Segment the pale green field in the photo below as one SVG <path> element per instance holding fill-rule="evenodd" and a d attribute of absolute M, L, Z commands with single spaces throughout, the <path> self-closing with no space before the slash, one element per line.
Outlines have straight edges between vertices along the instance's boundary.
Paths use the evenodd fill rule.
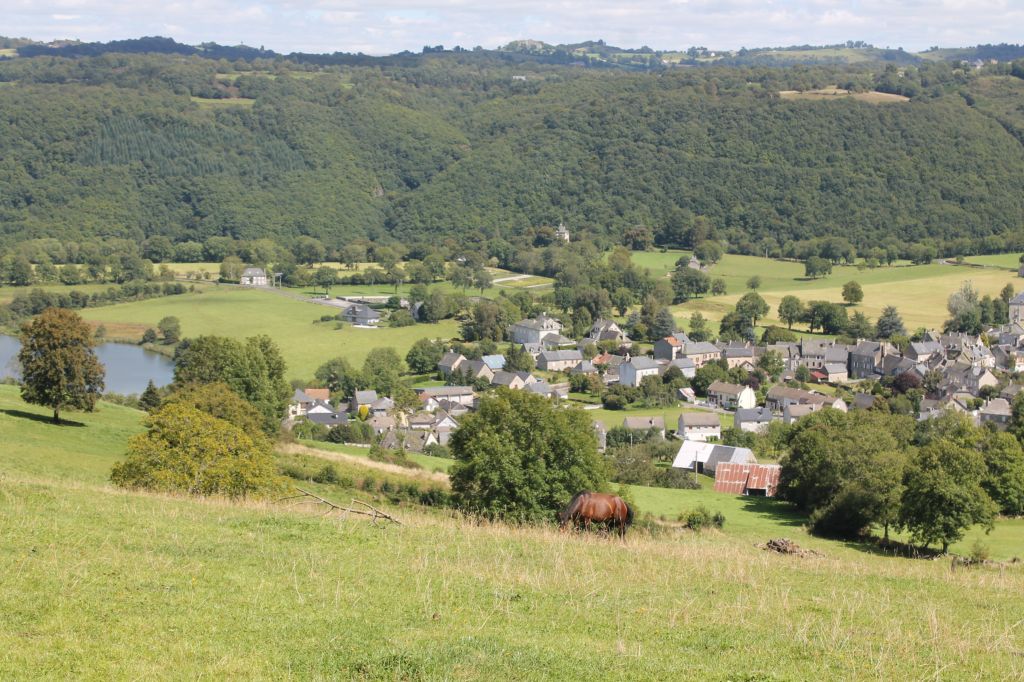
<path fill-rule="evenodd" d="M 211 280 L 215 281 L 219 278 L 220 268 L 220 263 L 208 262 L 200 262 L 196 263 L 165 263 L 175 274 L 182 276 L 186 276 L 190 274 L 206 272 L 210 273 Z M 160 264 L 155 267 L 159 268 Z"/>
<path fill-rule="evenodd" d="M 233 107 L 251 108 L 255 104 L 255 99 L 239 98 L 206 98 L 191 96 L 190 101 L 197 105 L 201 109 L 215 109 Z"/>
<path fill-rule="evenodd" d="M 825 89 L 802 91 L 782 91 L 778 94 L 784 99 L 816 101 L 825 101 L 848 98 L 875 104 L 908 102 L 910 98 L 899 95 L 874 91 L 854 93 L 838 88 L 825 88 Z"/>
<path fill-rule="evenodd" d="M 82 310 L 83 317 L 111 328 L 116 324 L 133 325 L 139 335 L 148 326 L 155 326 L 164 316 L 178 316 L 185 337 L 212 334 L 241 338 L 266 333 L 278 344 L 286 361 L 290 378 L 311 379 L 317 366 L 334 357 L 343 356 L 359 366 L 373 347 L 393 346 L 403 357 L 415 341 L 423 337 L 450 338 L 458 335 L 458 324 L 450 320 L 435 324 L 421 324 L 400 328 L 358 329 L 346 324 L 342 330 L 335 330 L 332 322 L 313 324 L 322 315 L 336 313 L 337 309 L 296 300 L 272 292 L 213 285 L 195 293 Z"/>
<path fill-rule="evenodd" d="M 992 255 L 985 255 L 967 256 L 964 260 L 968 263 L 1005 268 L 1016 272 L 1020 265 L 1019 258 L 1019 254 L 996 254 Z"/>
<path fill-rule="evenodd" d="M 76 285 L 48 284 L 38 284 L 26 287 L 6 286 L 0 286 L 0 305 L 8 304 L 13 299 L 16 294 L 27 294 L 33 289 L 38 288 L 48 292 L 63 293 L 69 293 L 73 290 L 77 290 L 89 294 L 105 291 L 110 288 L 118 288 L 119 285 L 113 284 L 82 284 Z"/>
<path fill-rule="evenodd" d="M 949 562 L 894 559 L 805 535 L 794 517 L 776 504 L 698 491 L 631 490 L 640 505 L 671 517 L 701 503 L 726 515 L 725 530 L 699 534 L 678 530 L 654 538 L 635 531 L 624 542 L 539 528 L 512 528 L 407 508 L 392 509 L 402 526 L 375 526 L 365 520 L 322 517 L 320 510 L 269 503 L 242 504 L 123 492 L 102 483 L 103 471 L 118 458 L 134 412 L 105 407 L 78 427 L 54 427 L 5 410 L 40 413 L 16 400 L 11 387 L 0 387 L 0 443 L 27 443 L 16 451 L 0 447 L 0 613 L 0 679 L 132 678 L 349 679 L 638 679 L 785 680 L 808 679 L 1017 679 L 1024 673 L 1020 611 L 1024 572 L 1016 566 L 950 571 Z M 784 535 L 820 552 L 822 557 L 801 559 L 765 553 L 755 544 Z"/>
<path fill-rule="evenodd" d="M 939 328 L 947 317 L 946 300 L 966 279 L 972 281 L 981 294 L 997 295 L 1008 282 L 1019 290 L 1024 289 L 1024 281 L 1006 270 L 970 268 L 936 264 L 886 267 L 872 269 L 853 266 L 835 266 L 831 275 L 816 279 L 805 279 L 803 263 L 727 254 L 719 263 L 711 267 L 708 274 L 713 278 L 723 278 L 726 282 L 729 295 L 696 299 L 672 308 L 677 319 L 685 320 L 697 309 L 708 318 L 716 321 L 733 308 L 735 303 L 746 290 L 746 282 L 752 275 L 759 275 L 763 280 L 758 292 L 773 309 L 763 324 L 782 324 L 775 318 L 778 303 L 783 296 L 791 294 L 805 301 L 818 299 L 842 302 L 841 291 L 843 284 L 852 280 L 861 283 L 864 293 L 864 302 L 849 311 L 861 310 L 874 321 L 886 305 L 896 305 L 910 331 L 918 327 Z M 671 271 L 682 252 L 634 252 L 634 263 L 649 268 L 655 273 Z"/>

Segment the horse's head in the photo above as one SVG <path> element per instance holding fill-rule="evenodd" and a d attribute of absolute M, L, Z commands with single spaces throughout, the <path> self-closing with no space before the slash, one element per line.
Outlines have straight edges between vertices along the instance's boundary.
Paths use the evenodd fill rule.
<path fill-rule="evenodd" d="M 567 508 L 559 512 L 557 516 L 560 528 L 564 529 L 568 523 L 569 519 L 569 509 Z"/>

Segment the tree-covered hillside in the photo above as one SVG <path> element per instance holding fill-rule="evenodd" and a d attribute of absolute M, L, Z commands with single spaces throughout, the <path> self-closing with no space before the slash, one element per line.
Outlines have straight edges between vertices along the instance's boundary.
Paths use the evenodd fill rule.
<path fill-rule="evenodd" d="M 318 65 L 281 59 L 221 60 L 181 54 L 112 54 L 75 58 L 41 56 L 0 62 L 0 248 L 37 237 L 83 242 L 99 236 L 203 242 L 218 235 L 250 240 L 268 236 L 282 243 L 310 234 L 335 249 L 358 237 L 427 241 L 441 235 L 517 239 L 563 220 L 578 233 L 618 240 L 630 228 L 646 226 L 660 243 L 682 245 L 713 235 L 734 250 L 755 253 L 793 240 L 842 235 L 860 249 L 883 244 L 934 243 L 949 252 L 994 251 L 1019 247 L 1024 219 L 1024 152 L 1020 100 L 1024 65 L 1002 64 L 975 71 L 936 61 L 913 66 L 719 67 L 635 73 L 526 62 L 510 65 L 492 56 L 450 52 L 421 56 L 411 65 Z M 779 93 L 839 86 L 847 94 L 807 99 L 780 97 Z M 877 103 L 855 96 L 875 89 L 907 96 L 910 100 Z"/>

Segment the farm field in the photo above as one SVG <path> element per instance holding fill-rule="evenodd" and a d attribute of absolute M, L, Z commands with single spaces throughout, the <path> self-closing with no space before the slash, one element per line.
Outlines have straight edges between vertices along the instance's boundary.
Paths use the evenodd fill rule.
<path fill-rule="evenodd" d="M 874 104 L 907 102 L 910 98 L 900 95 L 873 91 L 852 93 L 840 88 L 825 88 L 821 89 L 801 91 L 789 90 L 779 92 L 781 99 L 821 101 L 848 98 Z"/>
<path fill-rule="evenodd" d="M 424 337 L 449 338 L 458 334 L 458 324 L 450 320 L 434 324 L 421 324 L 399 328 L 358 329 L 346 324 L 342 330 L 335 330 L 333 323 L 313 323 L 323 315 L 338 311 L 330 308 L 289 298 L 272 292 L 230 287 L 209 287 L 200 292 L 81 310 L 83 318 L 111 327 L 115 324 L 142 325 L 140 331 L 169 315 L 178 316 L 185 337 L 212 334 L 241 338 L 266 333 L 279 345 L 288 367 L 288 378 L 310 379 L 318 366 L 329 359 L 340 356 L 359 366 L 373 347 L 393 346 L 403 357 L 415 341 Z"/>
<path fill-rule="evenodd" d="M 983 255 L 967 256 L 964 260 L 968 263 L 1009 269 L 1016 273 L 1020 264 L 1018 254 L 993 254 L 991 255 Z"/>
<path fill-rule="evenodd" d="M 841 288 L 847 282 L 853 280 L 861 283 L 864 293 L 864 302 L 849 311 L 861 310 L 874 321 L 886 305 L 896 305 L 909 331 L 921 327 L 940 328 L 946 317 L 946 300 L 965 280 L 972 281 L 981 294 L 997 295 L 1008 282 L 1018 289 L 1024 288 L 1024 282 L 1013 273 L 998 269 L 980 269 L 937 264 L 884 267 L 872 269 L 849 266 L 835 266 L 830 276 L 806 280 L 802 263 L 771 260 L 752 256 L 727 255 L 718 263 L 711 267 L 708 274 L 713 278 L 720 277 L 726 281 L 728 295 L 695 299 L 672 308 L 678 320 L 685 320 L 695 311 L 699 311 L 708 318 L 717 321 L 732 308 L 746 290 L 745 285 L 750 276 L 759 275 L 763 280 L 758 292 L 773 309 L 763 324 L 781 324 L 775 317 L 777 306 L 783 296 L 792 294 L 804 301 L 819 299 L 841 302 Z M 682 252 L 647 252 L 634 254 L 634 263 L 651 269 L 653 273 L 671 271 Z M 1007 256 L 1016 262 L 1016 256 Z"/>
<path fill-rule="evenodd" d="M 673 532 L 652 538 L 635 532 L 624 542 L 539 528 L 514 528 L 407 509 L 396 510 L 402 526 L 377 527 L 365 521 L 322 517 L 315 509 L 121 492 L 103 483 L 96 463 L 80 456 L 82 441 L 73 428 L 88 433 L 88 451 L 112 464 L 122 450 L 116 445 L 132 412 L 104 407 L 80 427 L 56 427 L 0 411 L 0 438 L 48 440 L 45 458 L 60 466 L 61 478 L 0 448 L 0 576 L 0 608 L 6 614 L 0 632 L 0 677 L 79 677 L 188 677 L 414 679 L 594 679 L 819 679 L 884 678 L 1008 679 L 1024 674 L 1019 608 L 1024 572 L 1015 566 L 950 571 L 948 561 L 915 561 L 876 556 L 842 544 L 811 538 L 773 505 L 708 492 L 631 490 L 640 505 L 667 516 L 703 503 L 726 514 L 725 532 Z M 755 544 L 784 534 L 822 553 L 820 557 L 802 559 L 765 553 Z M 42 412 L 19 403 L 11 387 L 0 387 L 2 409 Z"/>
<path fill-rule="evenodd" d="M 48 292 L 69 293 L 73 290 L 77 290 L 89 294 L 104 291 L 112 287 L 116 288 L 119 285 L 111 284 L 86 284 L 72 285 L 54 284 L 40 284 L 27 287 L 13 286 L 0 286 L 0 305 L 4 305 L 11 302 L 16 294 L 27 294 L 33 289 L 38 288 Z"/>

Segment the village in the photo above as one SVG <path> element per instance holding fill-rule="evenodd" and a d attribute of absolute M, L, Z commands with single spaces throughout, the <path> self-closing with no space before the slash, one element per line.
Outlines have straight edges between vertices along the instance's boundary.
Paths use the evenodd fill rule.
<path fill-rule="evenodd" d="M 546 314 L 518 321 L 507 329 L 510 351 L 529 354 L 535 371 L 508 370 L 506 355 L 495 353 L 471 358 L 460 352 L 446 351 L 436 366 L 437 376 L 445 385 L 414 389 L 419 403 L 415 409 L 398 409 L 392 397 L 365 389 L 348 396 L 332 396 L 328 388 L 296 388 L 285 422 L 287 429 L 305 421 L 327 430 L 358 421 L 383 448 L 428 454 L 445 448 L 463 416 L 474 410 L 482 393 L 501 387 L 534 393 L 567 404 L 575 404 L 571 388 L 583 377 L 602 386 L 638 388 L 674 375 L 689 383 L 703 367 L 714 364 L 748 378 L 739 382 L 715 380 L 698 392 L 690 384 L 676 389 L 676 403 L 683 407 L 675 424 L 667 424 L 662 416 L 633 416 L 625 409 L 620 429 L 680 442 L 672 467 L 713 476 L 715 490 L 733 494 L 775 496 L 781 467 L 775 462 L 759 463 L 750 448 L 723 443 L 723 432 L 764 434 L 774 422 L 789 426 L 812 413 L 827 409 L 843 411 L 874 409 L 884 398 L 869 390 L 884 383 L 919 391 L 913 415 L 920 421 L 935 418 L 948 411 L 966 414 L 977 424 L 1004 431 L 1011 420 L 1013 399 L 1024 387 L 1009 378 L 1024 369 L 1024 293 L 1009 301 L 1010 323 L 986 330 L 983 335 L 929 332 L 901 349 L 887 341 L 861 341 L 853 345 L 820 339 L 758 345 L 739 342 L 693 341 L 682 331 L 656 341 L 650 354 L 636 354 L 637 347 L 616 322 L 605 319 L 595 321 L 586 337 L 572 340 L 560 320 Z M 601 420 L 593 421 L 599 452 L 606 450 L 608 427 Z M 764 381 L 763 359 L 771 354 L 781 361 L 778 373 Z M 368 321 L 367 305 L 351 304 L 345 310 L 346 317 Z"/>

